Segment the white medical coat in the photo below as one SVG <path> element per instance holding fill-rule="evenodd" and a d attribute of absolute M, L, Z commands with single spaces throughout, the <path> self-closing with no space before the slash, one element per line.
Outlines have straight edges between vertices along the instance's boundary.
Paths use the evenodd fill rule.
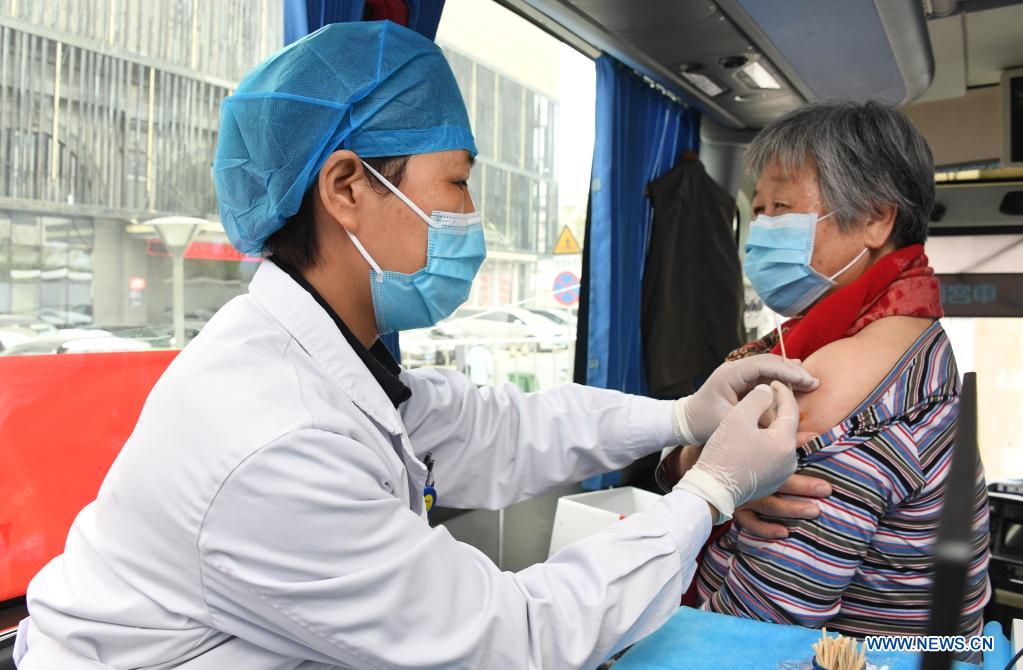
<path fill-rule="evenodd" d="M 422 496 L 425 452 L 432 452 L 440 497 L 446 506 L 496 509 L 592 474 L 616 469 L 674 442 L 670 403 L 574 385 L 528 395 L 511 386 L 479 390 L 462 375 L 445 370 L 402 371 L 413 396 L 397 410 L 325 312 L 310 295 L 271 262 L 264 262 L 247 294 L 228 303 L 172 364 L 151 392 L 134 431 L 105 479 L 97 498 L 76 517 L 63 553 L 32 580 L 27 597 L 30 617 L 22 623 L 16 650 L 21 670 L 135 668 L 280 670 L 326 668 L 588 668 L 659 627 L 674 610 L 693 573 L 695 556 L 710 532 L 707 503 L 682 491 L 670 494 L 649 513 L 635 515 L 519 573 L 501 572 L 484 554 L 427 523 Z"/>

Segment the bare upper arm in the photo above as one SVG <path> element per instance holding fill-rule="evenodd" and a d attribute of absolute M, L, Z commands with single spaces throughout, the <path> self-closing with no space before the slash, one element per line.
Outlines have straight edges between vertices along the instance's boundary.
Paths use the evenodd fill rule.
<path fill-rule="evenodd" d="M 796 394 L 801 412 L 799 431 L 826 432 L 841 422 L 868 397 L 871 392 L 880 384 L 902 356 L 931 324 L 933 320 L 908 317 L 887 317 L 870 324 L 856 335 L 838 340 L 819 349 L 803 362 L 805 368 L 820 380 L 820 386 L 813 392 Z"/>

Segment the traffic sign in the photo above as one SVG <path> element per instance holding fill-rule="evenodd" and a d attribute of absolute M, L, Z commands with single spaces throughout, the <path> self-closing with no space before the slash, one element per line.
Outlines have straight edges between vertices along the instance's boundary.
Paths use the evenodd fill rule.
<path fill-rule="evenodd" d="M 554 250 L 553 254 L 576 254 L 581 253 L 581 246 L 571 231 L 567 226 L 563 226 Z"/>
<path fill-rule="evenodd" d="M 565 271 L 558 274 L 554 281 L 554 297 L 560 303 L 567 306 L 578 303 L 580 296 L 579 278 L 572 272 Z"/>

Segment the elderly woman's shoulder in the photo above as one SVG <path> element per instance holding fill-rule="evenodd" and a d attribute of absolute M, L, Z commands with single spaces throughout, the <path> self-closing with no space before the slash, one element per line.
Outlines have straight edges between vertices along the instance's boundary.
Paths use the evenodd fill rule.
<path fill-rule="evenodd" d="M 802 417 L 800 431 L 826 432 L 843 420 L 864 401 L 933 322 L 933 319 L 893 316 L 881 319 L 867 326 L 856 335 L 838 340 L 818 350 L 803 362 L 804 366 L 821 381 L 819 388 L 811 393 L 797 395 Z"/>

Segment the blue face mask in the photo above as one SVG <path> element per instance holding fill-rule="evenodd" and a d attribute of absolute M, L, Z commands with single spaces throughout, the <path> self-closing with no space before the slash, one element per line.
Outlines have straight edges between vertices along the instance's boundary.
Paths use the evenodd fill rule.
<path fill-rule="evenodd" d="M 417 272 L 409 274 L 382 270 L 354 235 L 349 233 L 350 239 L 371 267 L 371 281 L 372 297 L 379 334 L 432 326 L 452 313 L 468 299 L 472 283 L 486 256 L 486 247 L 481 218 L 478 213 L 452 213 L 436 211 L 429 217 L 405 195 L 372 167 L 363 162 L 364 166 L 392 192 L 429 225 L 426 266 Z"/>
<path fill-rule="evenodd" d="M 810 266 L 817 222 L 832 216 L 833 212 L 819 219 L 815 213 L 791 213 L 772 217 L 761 214 L 753 221 L 745 247 L 744 270 L 754 289 L 766 305 L 773 311 L 789 317 L 802 313 L 836 285 L 835 279 L 855 264 L 868 250 L 864 249 L 844 267 L 830 277 L 822 275 Z"/>

